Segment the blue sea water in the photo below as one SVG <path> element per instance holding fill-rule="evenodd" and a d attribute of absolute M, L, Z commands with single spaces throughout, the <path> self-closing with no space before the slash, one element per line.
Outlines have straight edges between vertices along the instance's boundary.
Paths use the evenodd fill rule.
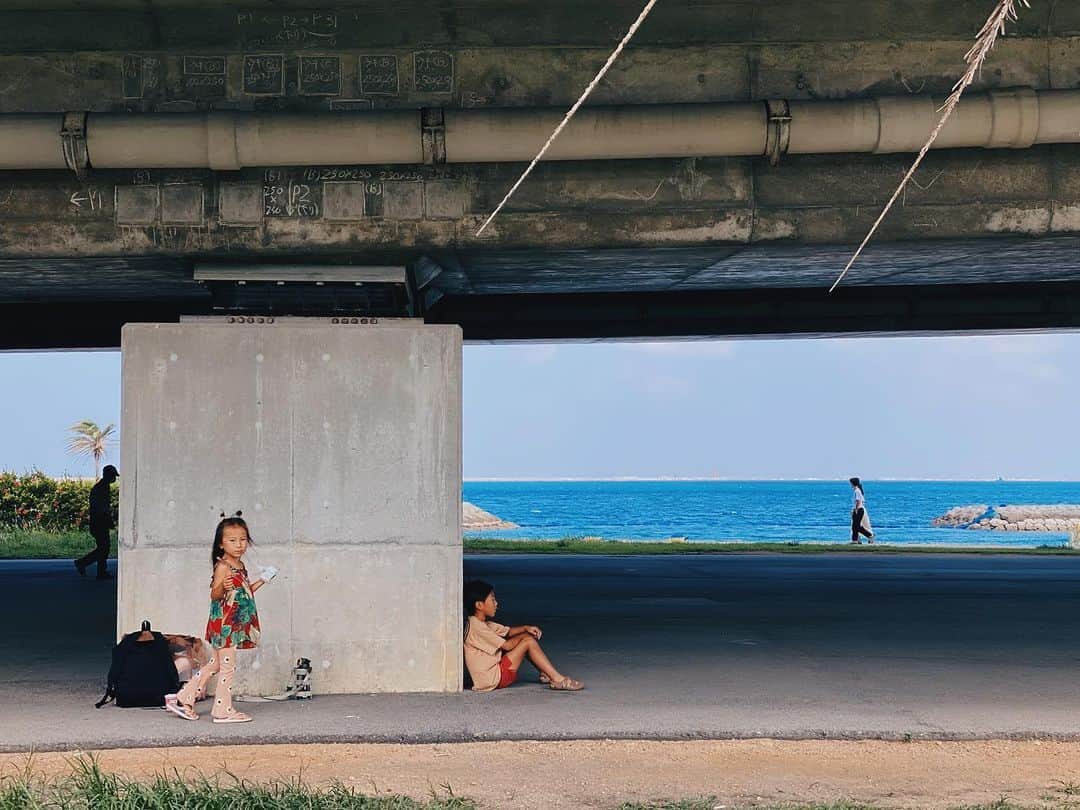
<path fill-rule="evenodd" d="M 653 481 L 479 482 L 464 483 L 464 499 L 522 528 L 502 531 L 469 532 L 470 536 L 529 538 L 559 538 L 569 536 L 597 536 L 609 539 L 653 540 L 682 535 L 690 541 L 731 540 L 776 542 L 849 540 L 851 489 L 846 481 Z M 1067 535 L 1056 533 L 996 532 L 930 527 L 931 520 L 953 507 L 972 504 L 1080 504 L 1080 482 L 1031 482 L 995 481 L 959 482 L 865 481 L 864 485 L 873 526 L 881 542 L 909 544 L 1058 545 L 1067 542 Z"/>

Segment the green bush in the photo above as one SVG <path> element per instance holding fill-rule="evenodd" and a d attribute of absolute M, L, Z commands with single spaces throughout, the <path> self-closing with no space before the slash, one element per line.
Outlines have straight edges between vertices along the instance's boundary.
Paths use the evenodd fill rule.
<path fill-rule="evenodd" d="M 34 530 L 60 532 L 87 529 L 89 524 L 89 495 L 93 482 L 81 479 L 54 479 L 37 470 L 20 475 L 12 472 L 0 472 L 0 529 Z M 111 506 L 115 522 L 118 509 L 119 488 L 114 486 L 111 490 Z"/>

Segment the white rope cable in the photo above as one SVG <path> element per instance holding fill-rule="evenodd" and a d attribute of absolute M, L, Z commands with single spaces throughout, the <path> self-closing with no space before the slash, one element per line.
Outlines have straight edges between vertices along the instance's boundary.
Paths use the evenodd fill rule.
<path fill-rule="evenodd" d="M 606 62 L 576 102 L 569 110 L 535 157 L 476 233 L 476 236 L 480 236 L 497 215 L 528 176 L 569 122 L 610 68 L 646 18 L 658 0 L 649 0 L 644 8 Z"/>
<path fill-rule="evenodd" d="M 958 104 L 965 89 L 971 84 L 982 67 L 999 34 L 1004 34 L 1006 22 L 1017 20 L 1016 2 L 1030 8 L 1029 0 L 998 0 L 995 8 L 978 33 L 975 43 L 966 54 L 967 70 L 953 87 L 952 92 L 940 110 L 942 114 L 936 126 L 898 186 L 855 252 L 829 289 L 829 294 L 834 291 L 854 264 L 912 178 Z"/>

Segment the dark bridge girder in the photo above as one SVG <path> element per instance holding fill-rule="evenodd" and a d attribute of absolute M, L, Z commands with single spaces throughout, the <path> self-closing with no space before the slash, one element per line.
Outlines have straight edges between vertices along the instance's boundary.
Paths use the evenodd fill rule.
<path fill-rule="evenodd" d="M 1066 329 L 1080 327 L 1080 282 L 1034 284 L 857 287 L 841 288 L 831 294 L 822 289 L 767 289 L 679 292 L 483 296 L 455 297 L 443 300 L 427 319 L 435 323 L 461 323 L 467 340 L 576 339 L 663 337 L 805 337 Z"/>
<path fill-rule="evenodd" d="M 1074 329 L 1080 326 L 1080 281 L 1063 282 L 859 287 L 839 288 L 833 295 L 816 288 L 773 288 L 748 290 L 567 293 L 561 294 L 457 295 L 444 297 L 425 314 L 427 323 L 460 323 L 467 341 L 572 340 L 708 337 L 795 337 L 939 333 L 963 333 Z M 185 315 L 210 315 L 209 298 L 200 303 L 189 298 L 151 301 L 41 302 L 0 305 L 0 350 L 118 348 L 122 324 L 129 322 L 173 322 Z"/>
<path fill-rule="evenodd" d="M 929 240 L 874 245 L 834 294 L 826 291 L 852 248 L 845 245 L 715 245 L 693 248 L 647 248 L 600 250 L 467 250 L 270 258 L 257 256 L 211 261 L 219 272 L 211 282 L 202 260 L 191 256 L 55 259 L 0 259 L 0 349 L 114 348 L 119 345 L 121 326 L 128 322 L 173 322 L 184 316 L 228 315 L 419 316 L 431 323 L 459 323 L 467 341 L 806 336 L 1073 329 L 1080 326 L 1080 237 Z M 295 283 L 256 282 L 283 273 L 300 262 L 326 279 L 374 278 L 363 270 L 385 263 L 404 269 L 396 290 L 389 284 L 313 282 L 303 273 Z"/>

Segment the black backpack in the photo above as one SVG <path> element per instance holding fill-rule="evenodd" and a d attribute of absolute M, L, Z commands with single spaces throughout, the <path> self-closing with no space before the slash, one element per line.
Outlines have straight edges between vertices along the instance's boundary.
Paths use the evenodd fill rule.
<path fill-rule="evenodd" d="M 112 699 L 119 707 L 160 707 L 164 705 L 164 695 L 178 692 L 179 678 L 168 643 L 161 633 L 150 631 L 150 622 L 143 621 L 142 630 L 125 635 L 114 647 L 105 695 L 95 706 L 100 708 Z"/>

